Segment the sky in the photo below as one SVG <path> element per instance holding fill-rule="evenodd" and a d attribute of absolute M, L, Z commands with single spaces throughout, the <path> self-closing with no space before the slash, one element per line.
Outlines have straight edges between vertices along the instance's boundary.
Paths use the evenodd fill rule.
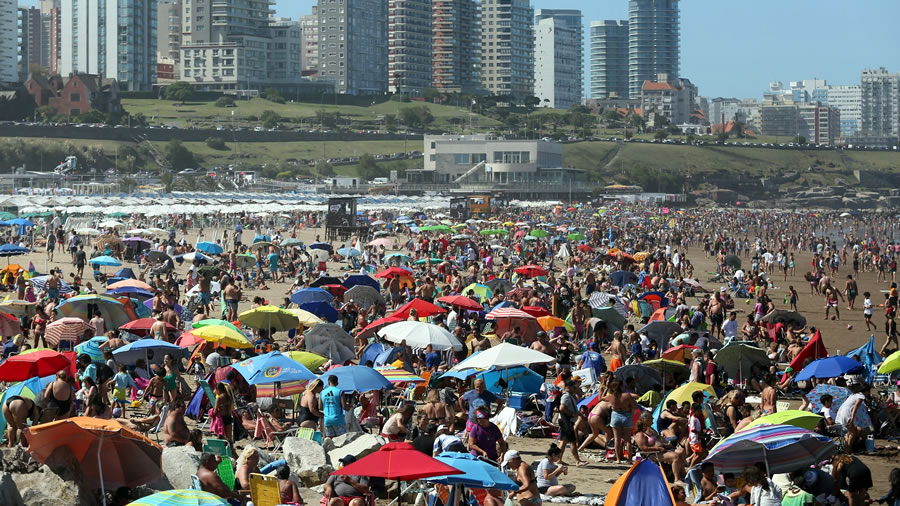
<path fill-rule="evenodd" d="M 760 98 L 771 81 L 787 82 L 814 78 L 827 80 L 829 84 L 859 84 L 861 69 L 883 67 L 900 73 L 900 27 L 896 24 L 900 16 L 900 0 L 681 0 L 681 76 L 689 79 L 698 86 L 700 95 L 710 97 Z M 585 22 L 585 54 L 588 54 L 590 20 L 627 19 L 627 0 L 531 0 L 534 8 L 582 9 Z M 274 0 L 277 15 L 294 19 L 309 13 L 316 0 Z M 589 90 L 587 80 L 590 60 L 585 56 L 585 94 Z M 19 0 L 23 4 L 36 4 L 38 0 Z"/>

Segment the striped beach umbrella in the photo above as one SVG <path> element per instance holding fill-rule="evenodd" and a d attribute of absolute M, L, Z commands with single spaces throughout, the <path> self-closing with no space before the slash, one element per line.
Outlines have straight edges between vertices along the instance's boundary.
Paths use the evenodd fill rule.
<path fill-rule="evenodd" d="M 758 425 L 738 432 L 718 443 L 711 451 L 705 462 L 714 463 L 717 472 L 728 473 L 740 473 L 746 467 L 753 466 L 760 461 L 765 463 L 769 474 L 784 473 L 814 465 L 830 457 L 837 449 L 829 437 L 792 425 Z"/>
<path fill-rule="evenodd" d="M 393 385 L 413 383 L 424 383 L 426 379 L 402 369 L 399 369 L 388 366 L 383 366 L 374 368 Z"/>
<path fill-rule="evenodd" d="M 214 494 L 200 490 L 186 489 L 161 491 L 151 495 L 142 498 L 130 503 L 131 506 L 221 506 L 228 506 L 229 504 L 226 500 Z"/>
<path fill-rule="evenodd" d="M 57 346 L 61 340 L 68 340 L 76 342 L 80 341 L 84 336 L 85 331 L 89 329 L 95 331 L 94 326 L 80 318 L 72 317 L 63 317 L 47 325 L 44 337 L 48 345 Z"/>

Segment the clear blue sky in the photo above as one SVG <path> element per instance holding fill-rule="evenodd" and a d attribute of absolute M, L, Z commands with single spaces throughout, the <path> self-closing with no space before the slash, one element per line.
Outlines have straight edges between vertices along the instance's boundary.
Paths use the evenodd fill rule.
<path fill-rule="evenodd" d="M 681 0 L 681 75 L 698 85 L 701 96 L 714 97 L 721 96 L 743 98 L 760 97 L 771 81 L 779 80 L 785 82 L 812 78 L 827 79 L 830 84 L 858 84 L 861 70 L 868 67 L 884 67 L 900 73 L 900 0 Z M 562 8 L 583 9 L 587 37 L 591 20 L 627 18 L 627 0 L 532 0 L 535 8 Z M 316 0 L 276 0 L 277 15 L 295 19 L 310 12 Z M 20 4 L 36 4 L 37 0 L 20 0 Z M 586 56 L 586 73 L 590 62 Z"/>

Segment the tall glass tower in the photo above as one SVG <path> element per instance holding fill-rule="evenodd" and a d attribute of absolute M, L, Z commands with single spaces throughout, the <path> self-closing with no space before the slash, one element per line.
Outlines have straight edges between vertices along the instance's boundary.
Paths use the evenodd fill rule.
<path fill-rule="evenodd" d="M 629 0 L 629 18 L 628 22 L 629 36 L 629 98 L 639 98 L 644 80 L 655 81 L 658 73 L 667 73 L 672 79 L 679 78 L 680 37 L 678 0 Z"/>

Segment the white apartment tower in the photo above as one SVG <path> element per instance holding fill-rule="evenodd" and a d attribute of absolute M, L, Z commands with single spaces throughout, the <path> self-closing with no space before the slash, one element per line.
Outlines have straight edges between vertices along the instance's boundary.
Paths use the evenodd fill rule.
<path fill-rule="evenodd" d="M 319 31 L 319 75 L 334 80 L 336 93 L 353 95 L 380 94 L 388 90 L 388 30 L 387 26 L 388 6 L 387 0 L 318 0 Z"/>
<path fill-rule="evenodd" d="M 581 10 L 540 9 L 536 11 L 534 33 L 534 95 L 541 100 L 540 106 L 563 109 L 567 109 L 573 105 L 580 104 L 583 96 L 583 28 Z"/>
<path fill-rule="evenodd" d="M 861 133 L 866 136 L 881 137 L 895 137 L 900 136 L 900 73 L 890 73 L 884 68 L 863 70 L 861 76 Z"/>
<path fill-rule="evenodd" d="M 157 6 L 154 0 L 133 0 L 126 2 L 115 0 L 63 0 L 61 4 L 61 45 L 60 74 L 81 73 L 94 74 L 118 80 L 119 89 L 134 91 L 150 90 L 156 78 L 157 31 Z"/>
<path fill-rule="evenodd" d="M 15 82 L 18 77 L 18 70 L 17 66 L 18 58 L 18 53 L 17 0 L 0 0 L 0 83 L 5 82 Z"/>
<path fill-rule="evenodd" d="M 412 96 L 420 96 L 425 88 L 432 86 L 432 5 L 430 0 L 389 0 L 388 9 L 388 68 L 389 92 Z"/>
<path fill-rule="evenodd" d="M 481 0 L 482 24 L 482 84 L 493 95 L 510 96 L 515 101 L 520 101 L 534 93 L 534 58 L 533 11 L 528 0 Z"/>
<path fill-rule="evenodd" d="M 840 114 L 840 132 L 842 136 L 854 135 L 860 128 L 862 112 L 861 99 L 862 101 L 862 89 L 860 85 L 837 85 L 828 87 L 828 105 L 832 106 L 839 110 Z"/>

